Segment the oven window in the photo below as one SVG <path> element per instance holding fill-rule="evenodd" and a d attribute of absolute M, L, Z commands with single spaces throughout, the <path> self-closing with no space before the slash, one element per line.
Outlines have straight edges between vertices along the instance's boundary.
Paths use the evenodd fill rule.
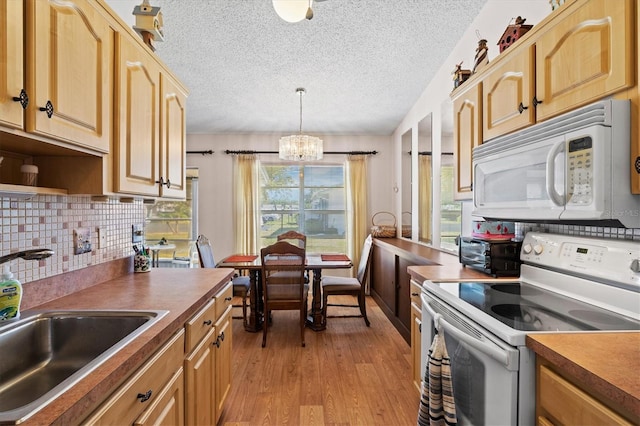
<path fill-rule="evenodd" d="M 446 341 L 447 350 L 451 360 L 452 376 L 455 402 L 459 425 L 469 424 L 472 425 L 484 424 L 485 420 L 485 401 L 486 377 L 485 365 L 482 360 L 475 355 L 473 350 L 463 343 L 461 343 L 452 336 L 447 336 Z"/>

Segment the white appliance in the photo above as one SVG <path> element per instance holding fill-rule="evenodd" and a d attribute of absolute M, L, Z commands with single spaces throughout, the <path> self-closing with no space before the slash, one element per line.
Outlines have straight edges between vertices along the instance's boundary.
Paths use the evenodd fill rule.
<path fill-rule="evenodd" d="M 474 192 L 474 208 L 473 215 L 491 219 L 572 223 L 588 225 L 640 228 L 640 195 L 631 194 L 630 129 L 630 103 L 625 100 L 606 100 L 592 104 L 530 127 L 525 130 L 496 138 L 473 149 Z"/>
<path fill-rule="evenodd" d="M 613 331 L 640 330 L 640 244 L 636 241 L 595 239 L 543 233 L 528 233 L 524 239 L 521 251 L 521 277 L 517 279 L 496 279 L 462 282 L 424 281 L 422 296 L 422 353 L 427 354 L 436 330 L 443 333 L 451 362 L 454 395 L 459 425 L 535 425 L 535 355 L 525 344 L 525 335 L 539 333 Z"/>

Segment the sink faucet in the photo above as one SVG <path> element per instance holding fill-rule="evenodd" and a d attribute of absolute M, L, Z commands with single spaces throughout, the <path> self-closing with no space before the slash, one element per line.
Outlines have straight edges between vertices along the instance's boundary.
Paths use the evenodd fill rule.
<path fill-rule="evenodd" d="M 33 249 L 21 251 L 13 253 L 0 257 L 0 264 L 19 258 L 22 258 L 26 260 L 38 260 L 47 258 L 54 254 L 53 250 L 43 248 L 41 249 Z"/>

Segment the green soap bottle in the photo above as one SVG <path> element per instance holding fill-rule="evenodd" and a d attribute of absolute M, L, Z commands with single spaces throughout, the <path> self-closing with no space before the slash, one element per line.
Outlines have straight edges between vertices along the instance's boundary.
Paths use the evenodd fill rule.
<path fill-rule="evenodd" d="M 0 321 L 19 317 L 20 313 L 20 307 L 22 296 L 22 286 L 20 282 L 13 277 L 8 264 L 5 263 L 0 284 Z"/>

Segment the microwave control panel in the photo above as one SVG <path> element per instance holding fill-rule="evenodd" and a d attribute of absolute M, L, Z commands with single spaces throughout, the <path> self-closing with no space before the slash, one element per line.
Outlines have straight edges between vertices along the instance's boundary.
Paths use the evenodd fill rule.
<path fill-rule="evenodd" d="M 593 143 L 592 138 L 587 136 L 568 141 L 568 154 L 567 158 L 568 174 L 568 204 L 581 205 L 590 205 L 593 201 Z"/>

